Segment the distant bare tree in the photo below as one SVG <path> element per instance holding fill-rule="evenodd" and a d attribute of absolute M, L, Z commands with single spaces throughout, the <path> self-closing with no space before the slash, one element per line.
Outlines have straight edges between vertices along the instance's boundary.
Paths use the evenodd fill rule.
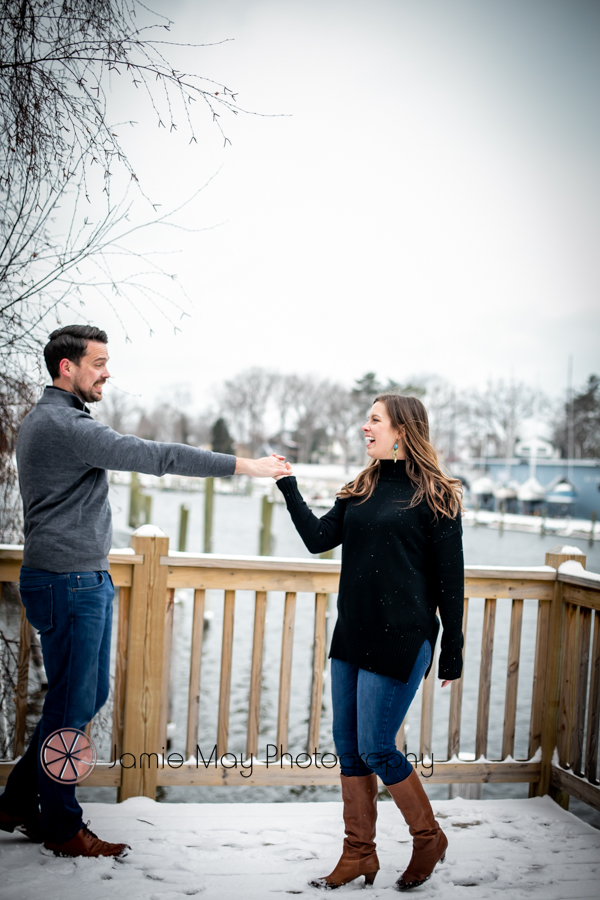
<path fill-rule="evenodd" d="M 15 455 L 17 436 L 23 417 L 32 407 L 36 398 L 35 384 L 25 377 L 12 377 L 8 374 L 0 372 L 0 543 L 16 543 L 22 541 L 22 512 L 21 501 L 18 490 L 18 484 Z"/>
<path fill-rule="evenodd" d="M 193 415 L 189 424 L 189 429 L 190 443 L 197 447 L 211 444 L 213 437 L 214 413 L 210 410 L 206 410 L 198 414 Z"/>
<path fill-rule="evenodd" d="M 171 441 L 174 428 L 173 415 L 173 410 L 171 406 L 168 402 L 162 402 L 153 406 L 151 409 L 142 411 L 136 430 L 137 435 L 147 440 L 162 441 Z"/>
<path fill-rule="evenodd" d="M 520 425 L 532 415 L 536 397 L 535 390 L 523 382 L 508 382 L 501 379 L 495 381 L 489 380 L 484 391 L 474 391 L 469 396 L 469 420 L 471 431 L 471 443 L 474 451 L 481 455 L 484 443 L 488 444 L 487 455 L 494 455 L 504 457 L 512 456 Z"/>
<path fill-rule="evenodd" d="M 296 376 L 293 389 L 294 399 L 294 411 L 296 418 L 294 437 L 298 445 L 298 463 L 310 463 L 312 454 L 316 449 L 315 440 L 318 430 L 327 424 L 326 415 L 326 409 L 330 387 L 330 383 L 325 380 L 321 380 L 314 376 Z M 326 436 L 323 431 L 322 436 Z"/>
<path fill-rule="evenodd" d="M 269 401 L 273 399 L 275 386 L 278 376 L 270 370 L 258 367 L 254 367 L 243 371 L 231 379 L 226 381 L 218 397 L 221 412 L 225 414 L 231 423 L 236 441 L 247 446 L 252 456 L 256 454 L 265 438 L 265 418 Z"/>
<path fill-rule="evenodd" d="M 117 388 L 109 382 L 106 388 L 102 401 L 95 409 L 96 415 L 99 420 L 121 434 L 135 434 L 140 420 L 141 410 L 138 404 L 134 402 L 130 396 Z"/>
<path fill-rule="evenodd" d="M 325 411 L 329 430 L 332 438 L 338 441 L 344 454 L 344 463 L 346 467 L 353 459 L 362 461 L 365 457 L 365 449 L 358 406 L 356 400 L 351 391 L 341 384 L 331 384 L 327 392 Z"/>
<path fill-rule="evenodd" d="M 164 38 L 171 21 L 135 0 L 4 0 L 0 17 L 0 247 L 0 349 L 3 392 L 10 410 L 22 410 L 20 385 L 41 378 L 39 356 L 51 324 L 88 317 L 82 309 L 88 298 L 112 308 L 119 319 L 122 306 L 129 303 L 149 326 L 153 308 L 173 326 L 183 313 L 181 299 L 173 296 L 173 277 L 148 255 L 142 258 L 130 239 L 144 225 L 174 226 L 171 213 L 159 214 L 143 192 L 111 119 L 107 97 L 108 80 L 122 78 L 138 89 L 156 115 L 157 126 L 175 131 L 181 119 L 188 126 L 190 140 L 196 143 L 194 105 L 196 100 L 220 130 L 219 111 L 239 111 L 230 89 L 202 77 L 177 71 L 166 57 L 173 44 Z M 128 219 L 134 197 L 142 199 L 148 211 L 136 224 Z M 10 520 L 11 512 L 0 507 L 0 523 Z M 0 464 L 6 473 L 11 463 L 3 457 Z"/>
<path fill-rule="evenodd" d="M 57 315 L 78 304 L 80 287 L 97 292 L 111 307 L 121 279 L 111 276 L 111 255 L 126 253 L 122 243 L 115 247 L 116 227 L 123 224 L 130 203 L 113 196 L 114 177 L 119 173 L 136 186 L 137 177 L 110 119 L 106 91 L 109 77 L 125 77 L 145 95 L 160 127 L 177 128 L 177 109 L 189 128 L 191 140 L 196 141 L 191 111 L 194 100 L 201 100 L 218 127 L 218 108 L 236 111 L 235 98 L 227 88 L 200 77 L 177 71 L 167 60 L 169 20 L 135 0 L 4 0 L 0 22 L 0 125 L 4 138 L 0 155 L 0 350 L 36 351 L 40 327 L 50 313 Z M 139 271 L 129 279 L 125 302 L 134 290 L 146 306 L 164 306 L 153 282 L 158 267 L 142 267 L 154 269 L 151 280 Z M 89 201 L 104 196 L 104 211 L 91 221 L 98 211 Z M 96 258 L 97 268 L 81 272 L 82 261 Z"/>
<path fill-rule="evenodd" d="M 142 410 L 138 417 L 138 421 L 135 432 L 138 436 L 148 440 L 182 443 L 197 446 L 210 442 L 212 416 L 208 413 L 197 414 L 191 411 L 191 397 L 189 391 L 184 387 L 179 386 L 173 389 L 167 398 L 160 400 L 150 409 Z"/>
<path fill-rule="evenodd" d="M 449 461 L 457 457 L 458 450 L 468 430 L 469 408 L 461 392 L 457 391 L 454 385 L 446 379 L 436 375 L 429 375 L 420 377 L 422 392 L 420 396 L 427 410 L 430 426 L 430 433 L 431 441 L 442 458 Z M 415 385 L 418 379 L 413 379 Z"/>
<path fill-rule="evenodd" d="M 273 392 L 273 402 L 279 416 L 279 430 L 281 436 L 285 432 L 289 425 L 290 415 L 294 415 L 298 402 L 298 394 L 302 389 L 301 379 L 296 374 L 283 374 L 278 376 L 275 382 Z"/>

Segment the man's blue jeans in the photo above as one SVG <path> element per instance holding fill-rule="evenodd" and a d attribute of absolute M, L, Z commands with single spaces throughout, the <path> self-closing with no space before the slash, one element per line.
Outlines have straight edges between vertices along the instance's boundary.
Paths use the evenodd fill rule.
<path fill-rule="evenodd" d="M 432 652 L 429 641 L 425 640 L 419 652 L 408 682 L 404 683 L 393 678 L 373 673 L 337 659 L 332 659 L 331 666 L 333 718 L 333 737 L 342 772 L 346 776 L 363 776 L 375 772 L 386 785 L 396 784 L 409 776 L 413 767 L 396 747 L 395 738 L 422 679 L 431 662 Z"/>
<path fill-rule="evenodd" d="M 22 567 L 20 578 L 21 597 L 30 624 L 39 631 L 48 684 L 42 715 L 25 754 L 12 770 L 0 802 L 0 806 L 5 812 L 18 814 L 33 811 L 40 804 L 44 832 L 48 840 L 59 843 L 70 840 L 82 826 L 82 811 L 75 797 L 75 786 L 59 784 L 45 775 L 40 762 L 40 750 L 45 739 L 53 732 L 63 727 L 83 729 L 107 700 L 109 688 L 110 645 L 114 588 L 108 572 L 79 572 L 60 574 Z"/>

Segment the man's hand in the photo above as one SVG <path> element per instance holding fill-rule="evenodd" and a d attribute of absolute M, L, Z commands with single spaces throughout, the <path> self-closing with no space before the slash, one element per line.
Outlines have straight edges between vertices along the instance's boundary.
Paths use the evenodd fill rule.
<path fill-rule="evenodd" d="M 286 472 L 285 457 L 274 454 L 272 456 L 254 460 L 250 459 L 238 458 L 236 462 L 235 474 L 245 474 L 254 477 L 271 477 L 275 478 L 284 476 L 290 473 Z"/>
<path fill-rule="evenodd" d="M 289 462 L 286 462 L 285 465 L 286 470 L 284 474 L 280 475 L 274 476 L 274 480 L 276 481 L 280 480 L 280 478 L 289 476 L 293 475 L 292 467 L 291 466 Z"/>

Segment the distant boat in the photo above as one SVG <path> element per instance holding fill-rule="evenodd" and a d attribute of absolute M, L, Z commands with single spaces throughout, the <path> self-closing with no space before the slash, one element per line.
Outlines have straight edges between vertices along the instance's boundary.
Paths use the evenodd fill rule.
<path fill-rule="evenodd" d="M 471 487 L 471 493 L 482 496 L 493 496 L 495 487 L 495 484 L 490 477 L 484 476 L 474 481 Z"/>
<path fill-rule="evenodd" d="M 539 512 L 541 505 L 544 501 L 546 496 L 546 490 L 533 474 L 524 482 L 519 487 L 517 494 L 519 500 L 521 504 L 521 512 L 525 515 L 534 515 Z"/>
<path fill-rule="evenodd" d="M 573 507 L 577 499 L 577 489 L 565 477 L 549 489 L 546 495 L 546 501 L 548 505 L 549 511 L 552 515 L 564 516 L 571 515 Z"/>
<path fill-rule="evenodd" d="M 520 485 L 517 492 L 518 499 L 522 502 L 542 502 L 546 497 L 546 493 L 544 488 L 536 478 L 533 475 Z"/>
<path fill-rule="evenodd" d="M 476 498 L 477 505 L 482 509 L 492 510 L 494 506 L 494 497 L 495 483 L 488 476 L 484 476 L 475 480 L 471 487 L 471 495 Z"/>
<path fill-rule="evenodd" d="M 496 502 L 496 507 L 502 512 L 517 513 L 517 500 L 519 484 L 513 481 L 509 481 L 505 483 L 495 485 L 494 490 L 494 495 Z"/>

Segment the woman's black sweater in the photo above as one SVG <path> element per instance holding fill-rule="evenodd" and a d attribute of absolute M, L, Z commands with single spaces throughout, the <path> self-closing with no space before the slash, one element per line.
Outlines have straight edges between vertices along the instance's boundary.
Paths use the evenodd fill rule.
<path fill-rule="evenodd" d="M 337 498 L 333 508 L 321 518 L 316 517 L 303 500 L 293 475 L 277 480 L 296 528 L 310 553 L 321 553 L 342 544 L 342 562 L 338 602 L 338 617 L 331 644 L 330 657 L 342 660 L 361 668 L 407 682 L 423 642 L 428 639 L 434 648 L 439 628 L 436 608 L 440 612 L 443 628 L 439 666 L 439 678 L 458 679 L 462 671 L 464 576 L 461 517 L 435 516 L 425 500 L 410 509 L 414 487 L 407 475 L 404 461 L 381 460 L 378 482 L 372 495 L 367 501 Z"/>

